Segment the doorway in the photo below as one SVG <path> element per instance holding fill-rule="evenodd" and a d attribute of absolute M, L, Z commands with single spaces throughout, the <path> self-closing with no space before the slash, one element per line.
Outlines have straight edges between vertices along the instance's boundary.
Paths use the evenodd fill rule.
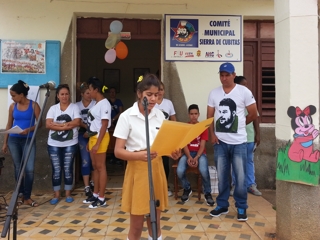
<path fill-rule="evenodd" d="M 117 58 L 113 63 L 109 64 L 104 60 L 104 56 L 107 50 L 105 44 L 108 35 L 110 23 L 116 19 L 88 18 L 77 18 L 77 82 L 85 82 L 89 78 L 93 76 L 98 78 L 108 87 L 116 87 L 116 97 L 122 101 L 125 110 L 131 107 L 136 99 L 135 87 L 138 75 L 145 72 L 156 73 L 161 70 L 161 20 L 117 19 L 123 23 L 123 28 L 122 32 L 131 32 L 131 40 L 123 40 L 128 49 L 128 55 L 125 59 L 121 60 Z M 112 135 L 114 129 L 109 129 L 110 137 L 110 141 L 107 153 L 107 161 L 106 159 L 108 179 L 107 188 L 122 188 L 125 166 L 124 161 L 115 158 L 113 153 L 115 141 Z M 77 181 L 82 181 L 80 167 L 76 167 L 76 171 L 80 174 L 76 178 Z M 81 101 L 80 93 L 77 89 L 77 101 Z M 108 93 L 104 96 L 108 99 Z M 75 162 L 79 164 L 80 160 Z"/>

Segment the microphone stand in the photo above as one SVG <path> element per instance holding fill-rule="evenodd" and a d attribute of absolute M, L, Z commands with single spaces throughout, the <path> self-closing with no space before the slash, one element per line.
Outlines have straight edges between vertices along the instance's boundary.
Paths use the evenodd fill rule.
<path fill-rule="evenodd" d="M 17 230 L 18 210 L 17 201 L 19 193 L 19 189 L 22 181 L 29 156 L 31 152 L 32 146 L 35 140 L 35 138 L 39 125 L 39 121 L 41 121 L 44 109 L 45 106 L 50 95 L 49 85 L 47 89 L 44 102 L 39 115 L 39 120 L 35 127 L 32 138 L 31 137 L 30 143 L 28 147 L 27 152 L 24 156 L 23 163 L 16 186 L 16 187 L 12 195 L 8 209 L 6 216 L 6 220 L 1 234 L 1 238 L 5 238 L 7 234 L 8 230 L 10 232 L 10 228 L 11 218 L 13 221 L 13 240 L 17 240 Z M 10 234 L 9 233 L 9 235 L 8 240 L 10 236 Z"/>
<path fill-rule="evenodd" d="M 150 203 L 149 201 L 150 209 L 150 219 L 152 230 L 152 238 L 153 240 L 157 240 L 157 235 L 158 237 L 157 230 L 157 222 L 156 209 L 160 204 L 159 200 L 155 200 L 153 183 L 152 172 L 152 167 L 150 153 L 149 129 L 148 114 L 149 114 L 148 109 L 148 101 L 146 97 L 144 97 L 142 103 L 144 108 L 145 114 L 146 137 L 147 150 L 148 168 L 149 189 L 150 197 Z"/>

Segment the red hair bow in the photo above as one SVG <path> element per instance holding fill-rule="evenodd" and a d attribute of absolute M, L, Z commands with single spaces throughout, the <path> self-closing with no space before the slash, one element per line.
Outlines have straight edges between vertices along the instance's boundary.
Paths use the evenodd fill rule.
<path fill-rule="evenodd" d="M 296 107 L 296 115 L 298 116 L 302 114 L 302 112 L 306 115 L 309 115 L 310 114 L 310 110 L 309 107 L 310 106 L 306 107 L 303 111 L 298 107 Z"/>

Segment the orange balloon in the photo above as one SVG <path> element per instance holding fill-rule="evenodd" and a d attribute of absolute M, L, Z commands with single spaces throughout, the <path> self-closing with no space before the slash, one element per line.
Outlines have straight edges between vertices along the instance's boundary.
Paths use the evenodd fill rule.
<path fill-rule="evenodd" d="M 128 53 L 128 49 L 126 45 L 121 40 L 116 46 L 115 48 L 116 52 L 116 56 L 120 59 L 125 59 L 127 57 Z"/>

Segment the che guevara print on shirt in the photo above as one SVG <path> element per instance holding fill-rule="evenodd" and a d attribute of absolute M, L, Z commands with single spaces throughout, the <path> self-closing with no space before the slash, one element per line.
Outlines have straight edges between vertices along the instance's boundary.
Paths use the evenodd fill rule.
<path fill-rule="evenodd" d="M 238 116 L 236 115 L 237 111 L 237 106 L 235 102 L 232 99 L 228 98 L 224 98 L 224 99 L 220 101 L 218 110 L 219 116 L 219 117 L 216 122 L 216 132 L 218 132 L 237 133 L 238 127 Z"/>
<path fill-rule="evenodd" d="M 54 140 L 62 142 L 73 139 L 73 129 L 69 130 L 59 131 L 55 131 L 51 134 L 51 138 Z M 71 117 L 67 114 L 61 114 L 61 115 L 57 117 L 56 121 L 60 123 L 64 123 L 73 121 L 72 120 Z"/>

